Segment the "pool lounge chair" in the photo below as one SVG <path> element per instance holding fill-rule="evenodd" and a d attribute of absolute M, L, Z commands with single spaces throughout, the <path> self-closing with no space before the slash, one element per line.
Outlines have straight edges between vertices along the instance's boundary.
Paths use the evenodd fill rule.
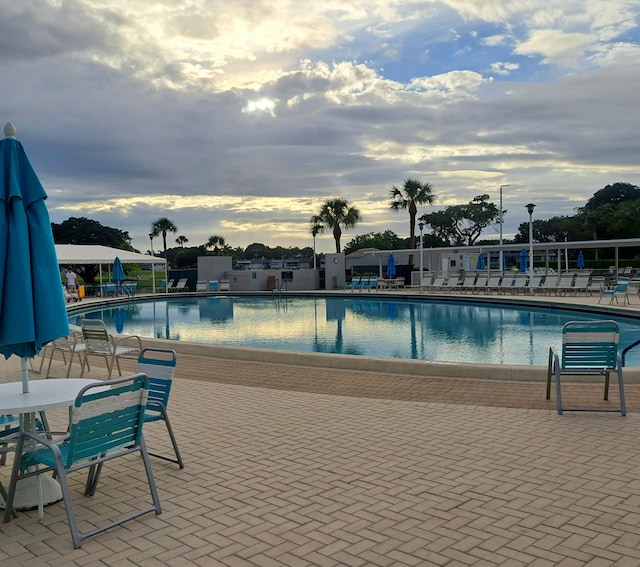
<path fill-rule="evenodd" d="M 571 291 L 574 295 L 579 295 L 577 294 L 583 293 L 586 295 L 590 280 L 590 274 L 578 274 L 575 279 L 573 287 Z"/>
<path fill-rule="evenodd" d="M 491 276 L 488 278 L 486 286 L 484 288 L 485 293 L 490 294 L 499 289 L 501 282 L 502 277 L 498 275 L 496 276 Z"/>
<path fill-rule="evenodd" d="M 537 292 L 542 282 L 543 276 L 539 274 L 534 274 L 528 283 L 526 290 L 526 292 L 532 295 Z"/>
<path fill-rule="evenodd" d="M 476 277 L 475 273 L 474 275 L 466 275 L 462 283 L 459 287 L 459 288 L 462 293 L 470 292 L 473 290 L 475 283 Z"/>
<path fill-rule="evenodd" d="M 208 285 L 206 281 L 202 280 L 198 280 L 196 283 L 196 292 L 204 292 L 208 291 Z"/>
<path fill-rule="evenodd" d="M 528 288 L 529 278 L 526 274 L 516 274 L 513 283 L 512 288 L 509 290 L 513 293 L 520 293 L 524 294 L 528 292 Z"/>
<path fill-rule="evenodd" d="M 507 293 L 511 293 L 514 281 L 514 275 L 510 274 L 504 274 L 499 284 L 496 289 L 497 293 L 501 293 L 505 294 Z"/>
<path fill-rule="evenodd" d="M 168 291 L 173 292 L 179 292 L 188 291 L 187 284 L 187 278 L 182 278 L 178 280 L 178 282 L 174 287 L 170 287 Z"/>
<path fill-rule="evenodd" d="M 230 280 L 226 279 L 221 279 L 220 282 L 219 291 L 230 291 Z"/>
<path fill-rule="evenodd" d="M 213 279 L 208 281 L 208 290 L 211 291 L 219 291 L 219 280 L 215 279 Z"/>
<path fill-rule="evenodd" d="M 535 289 L 535 293 L 539 293 L 547 295 L 556 294 L 557 292 L 557 286 L 558 280 L 556 274 L 548 274 L 545 278 L 541 285 Z"/>
<path fill-rule="evenodd" d="M 546 399 L 550 399 L 552 380 L 555 376 L 556 386 L 557 410 L 560 415 L 565 411 L 593 411 L 620 412 L 622 416 L 626 416 L 626 408 L 621 354 L 618 350 L 619 336 L 618 325 L 613 321 L 572 321 L 565 324 L 562 331 L 562 349 L 560 354 L 551 346 L 549 350 L 549 361 L 548 365 Z M 609 396 L 610 374 L 617 374 L 619 391 L 619 407 L 592 407 L 586 408 L 564 407 L 562 399 L 561 377 L 566 375 L 573 376 L 604 376 L 605 380 L 604 389 L 604 400 L 608 402 Z"/>
<path fill-rule="evenodd" d="M 561 276 L 560 280 L 557 285 L 556 292 L 557 295 L 566 295 L 573 290 L 573 284 L 575 277 L 575 273 L 568 273 L 564 272 Z"/>
<path fill-rule="evenodd" d="M 345 289 L 349 289 L 353 291 L 353 289 L 360 284 L 360 280 L 361 280 L 360 276 L 353 275 L 351 281 L 346 283 L 345 288 Z"/>
<path fill-rule="evenodd" d="M 372 289 L 377 290 L 378 286 L 378 278 L 374 276 L 371 276 L 366 284 L 364 284 L 362 288 L 363 290 L 365 289 L 371 292 Z"/>
<path fill-rule="evenodd" d="M 423 286 L 426 292 L 431 293 L 439 291 L 443 291 L 442 290 L 446 284 L 447 279 L 446 276 L 436 276 L 432 283 L 427 286 Z"/>
<path fill-rule="evenodd" d="M 479 275 L 476 280 L 473 287 L 471 288 L 471 292 L 475 294 L 478 293 L 484 293 L 487 284 L 489 279 L 487 275 Z"/>

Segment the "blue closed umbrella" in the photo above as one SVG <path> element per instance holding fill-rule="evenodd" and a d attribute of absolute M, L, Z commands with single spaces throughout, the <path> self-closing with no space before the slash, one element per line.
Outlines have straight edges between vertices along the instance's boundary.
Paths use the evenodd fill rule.
<path fill-rule="evenodd" d="M 21 357 L 23 393 L 29 393 L 27 359 L 37 355 L 44 345 L 55 339 L 69 334 L 68 319 L 49 216 L 45 204 L 46 194 L 28 159 L 21 143 L 15 139 L 15 129 L 9 122 L 4 129 L 6 138 L 0 141 L 0 353 L 8 359 L 12 354 Z"/>
<path fill-rule="evenodd" d="M 114 261 L 113 268 L 113 281 L 117 282 L 121 282 L 125 280 L 125 275 L 121 261 L 117 256 Z"/>
<path fill-rule="evenodd" d="M 486 268 L 486 262 L 485 257 L 487 256 L 483 253 L 481 253 L 478 257 L 476 268 L 476 270 L 485 270 Z"/>
<path fill-rule="evenodd" d="M 116 281 L 116 296 L 122 295 L 122 283 L 125 279 L 125 276 L 121 261 L 116 255 L 113 266 L 113 273 L 112 278 L 115 283 Z"/>
<path fill-rule="evenodd" d="M 582 269 L 585 267 L 585 263 L 583 253 L 581 250 L 578 255 L 577 261 L 577 265 L 578 269 Z"/>
<path fill-rule="evenodd" d="M 395 277 L 396 275 L 396 269 L 395 258 L 393 254 L 390 254 L 388 258 L 387 271 L 387 273 L 389 277 Z"/>
<path fill-rule="evenodd" d="M 527 272 L 528 262 L 528 252 L 526 249 L 522 249 L 520 255 L 520 266 L 519 273 L 525 273 Z"/>

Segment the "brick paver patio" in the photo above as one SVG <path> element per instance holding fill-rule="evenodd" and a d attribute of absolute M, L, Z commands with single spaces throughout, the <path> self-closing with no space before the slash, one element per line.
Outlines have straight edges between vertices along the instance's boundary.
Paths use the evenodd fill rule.
<path fill-rule="evenodd" d="M 249 362 L 179 355 L 177 377 L 169 410 L 187 468 L 152 459 L 164 512 L 158 516 L 148 515 L 85 541 L 81 550 L 73 550 L 62 503 L 49 505 L 41 522 L 35 511 L 23 512 L 9 524 L 0 526 L 0 567 L 21 566 L 344 566 L 640 566 L 640 384 L 627 386 L 629 415 L 594 413 L 556 414 L 554 400 L 544 400 L 544 383 L 429 378 Z M 106 466 L 95 498 L 82 497 L 84 474 L 72 475 L 75 502 L 82 526 L 96 518 L 100 521 L 145 499 L 141 464 L 134 458 Z M 601 403 L 601 387 L 569 384 L 566 396 L 578 403 Z M 147 443 L 154 448 L 169 446 L 162 424 L 151 424 L 146 430 Z M 18 362 L 15 357 L 0 364 L 0 381 L 18 380 Z M 56 425 L 65 424 L 66 410 L 58 410 L 49 417 Z M 92 376 L 104 377 L 104 370 L 92 359 Z M 6 485 L 10 467 L 0 467 L 0 478 Z M 65 372 L 61 360 L 53 362 L 58 376 Z"/>

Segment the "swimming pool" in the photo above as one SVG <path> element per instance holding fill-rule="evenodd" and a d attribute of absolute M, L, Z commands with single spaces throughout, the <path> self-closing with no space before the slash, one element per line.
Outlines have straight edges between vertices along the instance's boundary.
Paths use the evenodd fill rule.
<path fill-rule="evenodd" d="M 181 297 L 136 302 L 126 305 L 89 309 L 69 318 L 71 324 L 79 325 L 83 317 L 103 319 L 111 333 L 135 334 L 143 337 L 211 344 L 294 351 L 343 354 L 432 361 L 511 365 L 547 365 L 549 345 L 560 346 L 562 326 L 569 320 L 616 319 L 620 327 L 623 347 L 640 339 L 640 322 L 633 319 L 573 311 L 464 302 L 430 301 L 412 301 L 407 299 L 322 297 Z M 640 366 L 640 347 L 627 355 L 627 366 Z"/>

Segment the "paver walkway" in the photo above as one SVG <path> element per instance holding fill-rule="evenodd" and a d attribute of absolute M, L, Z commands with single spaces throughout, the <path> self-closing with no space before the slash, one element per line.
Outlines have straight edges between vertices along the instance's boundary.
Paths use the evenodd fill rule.
<path fill-rule="evenodd" d="M 84 542 L 81 550 L 72 547 L 62 503 L 48 506 L 41 522 L 35 512 L 20 513 L 19 518 L 0 526 L 0 567 L 12 566 L 355 566 L 640 566 L 640 385 L 628 386 L 629 416 L 595 413 L 557 415 L 553 401 L 544 401 L 544 384 L 426 378 L 234 361 L 180 355 L 170 412 L 187 468 L 152 460 L 163 507 L 161 516 L 148 515 Z M 96 497 L 90 500 L 81 495 L 83 474 L 72 475 L 76 508 L 83 525 L 97 517 L 101 520 L 145 498 L 138 460 L 106 466 Z M 567 398 L 600 403 L 600 387 L 568 385 Z M 148 445 L 158 448 L 168 443 L 161 423 L 145 428 Z M 0 364 L 0 381 L 18 380 L 18 362 L 15 357 Z M 66 409 L 51 414 L 54 424 L 65 424 Z M 105 376 L 97 360 L 92 363 L 92 376 Z M 0 468 L 0 479 L 7 483 L 9 467 Z M 54 362 L 57 374 L 64 375 L 62 361 Z"/>

